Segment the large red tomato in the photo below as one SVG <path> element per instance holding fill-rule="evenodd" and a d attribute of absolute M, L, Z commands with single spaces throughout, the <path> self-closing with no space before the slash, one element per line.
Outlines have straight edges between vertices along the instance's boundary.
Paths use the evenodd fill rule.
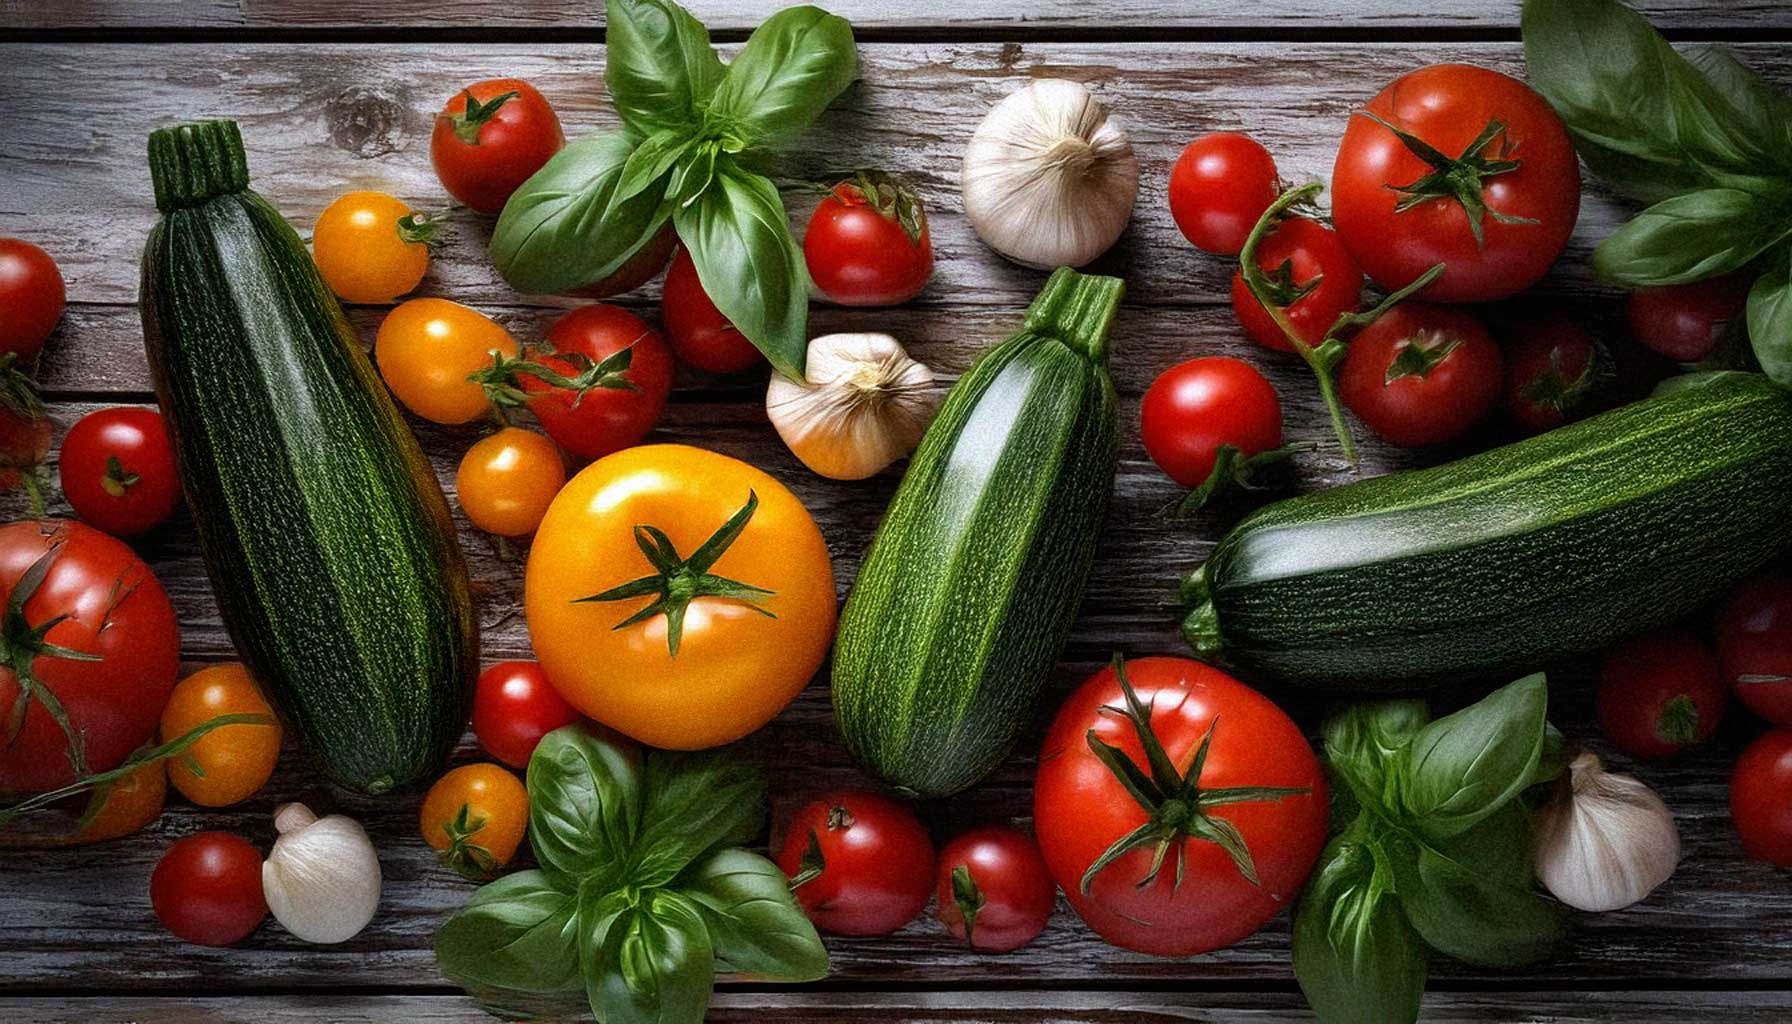
<path fill-rule="evenodd" d="M 1185 658 L 1150 657 L 1095 673 L 1066 701 L 1045 740 L 1035 790 L 1035 831 L 1048 866 L 1073 908 L 1104 940 L 1124 948 L 1163 956 L 1185 956 L 1225 947 L 1250 935 L 1294 900 L 1328 837 L 1328 789 L 1320 765 L 1300 729 L 1269 699 L 1213 667 Z"/>
<path fill-rule="evenodd" d="M 153 736 L 175 683 L 179 665 L 179 635 L 173 606 L 151 571 L 124 543 L 80 523 L 47 520 L 16 522 L 0 528 L 0 596 L 5 602 L 3 627 L 8 652 L 0 663 L 0 793 L 40 793 L 72 782 L 79 771 L 96 772 L 112 769 Z"/>
<path fill-rule="evenodd" d="M 1541 97 L 1519 81 L 1490 70 L 1462 64 L 1441 64 L 1416 70 L 1394 81 L 1349 122 L 1333 171 L 1333 220 L 1339 234 L 1371 279 L 1390 292 L 1411 283 L 1436 264 L 1445 264 L 1444 275 L 1419 293 L 1426 299 L 1445 302 L 1479 302 L 1503 298 L 1526 289 L 1542 277 L 1566 245 L 1578 217 L 1580 182 L 1577 157 L 1561 120 Z"/>

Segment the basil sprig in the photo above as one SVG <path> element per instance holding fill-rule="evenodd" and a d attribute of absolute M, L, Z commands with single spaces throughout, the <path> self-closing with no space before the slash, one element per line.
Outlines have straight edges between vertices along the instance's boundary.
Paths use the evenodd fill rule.
<path fill-rule="evenodd" d="M 508 993 L 554 996 L 583 993 L 594 1015 L 610 1024 L 702 1022 L 717 973 L 744 973 L 759 981 L 812 981 L 827 975 L 828 955 L 775 863 L 739 847 L 759 833 L 765 814 L 764 780 L 723 752 L 650 752 L 571 725 L 544 736 L 529 764 L 530 842 L 540 865 L 485 885 L 438 932 L 435 951 L 443 973 L 488 998 Z"/>
<path fill-rule="evenodd" d="M 1702 48 L 1683 56 L 1636 13 L 1616 0 L 1525 0 L 1522 25 L 1530 81 L 1564 119 L 1586 164 L 1622 195 L 1651 205 L 1598 246 L 1593 267 L 1603 279 L 1631 288 L 1689 283 L 1745 269 L 1756 277 L 1746 305 L 1748 329 L 1755 358 L 1774 381 L 1792 388 L 1792 97 L 1772 87 L 1722 49 Z"/>
<path fill-rule="evenodd" d="M 1562 771 L 1562 739 L 1546 721 L 1547 689 L 1540 673 L 1512 683 L 1462 711 L 1433 721 L 1421 701 L 1405 700 L 1356 705 L 1328 722 L 1322 731 L 1334 786 L 1334 818 L 1343 828 L 1328 844 L 1295 913 L 1293 949 L 1294 972 L 1309 1003 L 1324 1024 L 1390 1024 L 1417 1019 L 1432 950 L 1481 966 L 1514 966 L 1540 960 L 1561 937 L 1566 923 L 1560 907 L 1532 885 L 1528 817 L 1518 794 Z"/>
<path fill-rule="evenodd" d="M 577 141 L 563 149 L 511 196 L 494 229 L 489 252 L 505 281 L 524 292 L 555 293 L 577 290 L 615 273 L 671 223 L 690 254 L 704 289 L 718 308 L 782 373 L 801 381 L 806 350 L 809 279 L 776 185 L 760 171 L 766 159 L 808 127 L 856 75 L 856 51 L 850 23 L 812 6 L 792 7 L 776 13 L 754 32 L 731 65 L 721 63 L 702 24 L 671 0 L 608 0 L 606 83 L 623 127 Z"/>

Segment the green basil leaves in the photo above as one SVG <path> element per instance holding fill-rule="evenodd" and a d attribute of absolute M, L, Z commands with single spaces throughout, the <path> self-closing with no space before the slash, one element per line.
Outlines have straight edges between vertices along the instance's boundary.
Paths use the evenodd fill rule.
<path fill-rule="evenodd" d="M 765 813 L 763 780 L 723 752 L 675 753 L 647 751 L 574 725 L 544 736 L 529 764 L 530 841 L 542 869 L 519 872 L 485 885 L 439 931 L 435 948 L 442 972 L 486 998 L 508 992 L 553 996 L 582 995 L 600 1020 L 693 1024 L 703 1021 L 717 972 L 740 972 L 762 981 L 810 981 L 827 975 L 828 956 L 808 918 L 796 904 L 783 874 L 770 860 L 738 847 L 759 833 Z"/>
<path fill-rule="evenodd" d="M 849 22 L 811 6 L 781 10 L 756 29 L 731 65 L 721 63 L 702 24 L 671 0 L 608 0 L 606 83 L 624 127 L 570 144 L 516 191 L 498 219 L 490 254 L 503 279 L 522 292 L 553 293 L 584 289 L 614 274 L 672 221 L 712 302 L 782 373 L 801 381 L 807 344 L 808 275 L 775 184 L 755 169 L 761 160 L 808 128 L 856 76 L 856 50 Z"/>
<path fill-rule="evenodd" d="M 1323 731 L 1328 761 L 1338 784 L 1334 818 L 1345 825 L 1325 850 L 1295 914 L 1293 951 L 1295 974 L 1310 1004 L 1324 1024 L 1416 1021 L 1431 950 L 1482 966 L 1510 966 L 1537 961 L 1561 938 L 1565 925 L 1561 909 L 1533 887 L 1527 815 L 1518 795 L 1561 771 L 1561 738 L 1545 720 L 1547 692 L 1544 676 L 1534 675 L 1510 684 L 1460 712 L 1429 722 L 1422 703 L 1406 699 L 1354 706 L 1326 724 Z"/>

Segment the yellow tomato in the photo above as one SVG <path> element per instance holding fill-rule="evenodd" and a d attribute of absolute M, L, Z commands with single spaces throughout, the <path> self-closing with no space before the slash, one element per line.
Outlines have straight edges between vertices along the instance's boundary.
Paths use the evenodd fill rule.
<path fill-rule="evenodd" d="M 552 683 L 577 710 L 645 743 L 664 748 L 698 749 L 730 742 L 760 728 L 792 700 L 821 666 L 832 637 L 837 609 L 831 561 L 821 533 L 798 499 L 767 473 L 718 453 L 675 444 L 630 448 L 592 463 L 561 489 L 536 533 L 525 576 L 525 608 L 536 655 Z M 720 554 L 705 566 L 700 553 Z"/>
<path fill-rule="evenodd" d="M 487 763 L 462 766 L 443 775 L 427 793 L 420 812 L 419 829 L 426 842 L 440 853 L 443 864 L 474 880 L 487 880 L 513 858 L 528 826 L 528 794 L 522 782 L 501 766 Z"/>
<path fill-rule="evenodd" d="M 377 191 L 357 191 L 342 195 L 323 211 L 313 231 L 314 259 L 326 284 L 344 301 L 355 303 L 388 303 L 416 288 L 429 267 L 430 257 L 427 243 L 436 226 L 413 217 L 411 207 L 391 196 Z"/>
<path fill-rule="evenodd" d="M 436 423 L 451 425 L 469 422 L 486 413 L 490 406 L 482 385 L 468 376 L 491 366 L 495 352 L 511 358 L 519 353 L 516 341 L 496 322 L 469 307 L 443 299 L 411 299 L 392 310 L 381 324 L 375 341 L 375 360 L 393 395 L 416 415 Z"/>
<path fill-rule="evenodd" d="M 461 461 L 455 478 L 460 502 L 472 523 L 483 531 L 503 536 L 521 536 L 535 530 L 566 478 L 564 464 L 554 443 L 542 435 L 518 427 L 507 427 L 473 444 Z"/>
<path fill-rule="evenodd" d="M 171 742 L 211 720 L 224 715 L 242 714 L 263 715 L 272 720 L 266 725 L 226 725 L 204 734 L 188 749 L 166 761 L 169 780 L 190 802 L 203 807 L 224 807 L 241 801 L 258 792 L 272 775 L 281 750 L 282 732 L 274 713 L 241 663 L 230 663 L 202 669 L 177 684 L 164 711 L 160 727 L 161 741 Z"/>

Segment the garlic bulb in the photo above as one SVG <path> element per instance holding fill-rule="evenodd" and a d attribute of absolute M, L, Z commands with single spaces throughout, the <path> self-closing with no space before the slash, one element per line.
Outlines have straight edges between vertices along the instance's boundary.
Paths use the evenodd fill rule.
<path fill-rule="evenodd" d="M 974 133 L 964 156 L 960 186 L 967 217 L 985 244 L 1018 263 L 1045 269 L 1086 264 L 1111 247 L 1126 227 L 1138 189 L 1138 164 L 1128 137 L 1083 85 L 1066 80 L 1039 79 L 1005 98 L 989 112 Z"/>
<path fill-rule="evenodd" d="M 1536 877 L 1560 901 L 1579 910 L 1602 912 L 1621 909 L 1640 901 L 1672 875 L 1680 858 L 1680 836 L 1671 812 L 1649 787 L 1632 776 L 1606 772 L 1595 754 L 1579 753 L 1549 800 L 1534 816 Z"/>
<path fill-rule="evenodd" d="M 264 894 L 271 913 L 291 934 L 307 942 L 326 944 L 344 942 L 361 932 L 374 916 L 381 890 L 381 869 L 375 850 L 361 825 L 345 816 L 333 815 L 320 819 L 304 804 L 290 803 L 278 808 L 274 821 L 279 835 L 262 869 Z"/>
<path fill-rule="evenodd" d="M 915 448 L 933 414 L 935 402 L 929 391 L 934 378 L 930 368 L 910 358 L 900 344 L 888 334 L 832 334 L 814 339 L 807 348 L 806 384 L 797 383 L 780 374 L 772 375 L 766 399 L 767 416 L 792 452 L 811 470 L 831 479 L 854 480 L 870 477 Z"/>

